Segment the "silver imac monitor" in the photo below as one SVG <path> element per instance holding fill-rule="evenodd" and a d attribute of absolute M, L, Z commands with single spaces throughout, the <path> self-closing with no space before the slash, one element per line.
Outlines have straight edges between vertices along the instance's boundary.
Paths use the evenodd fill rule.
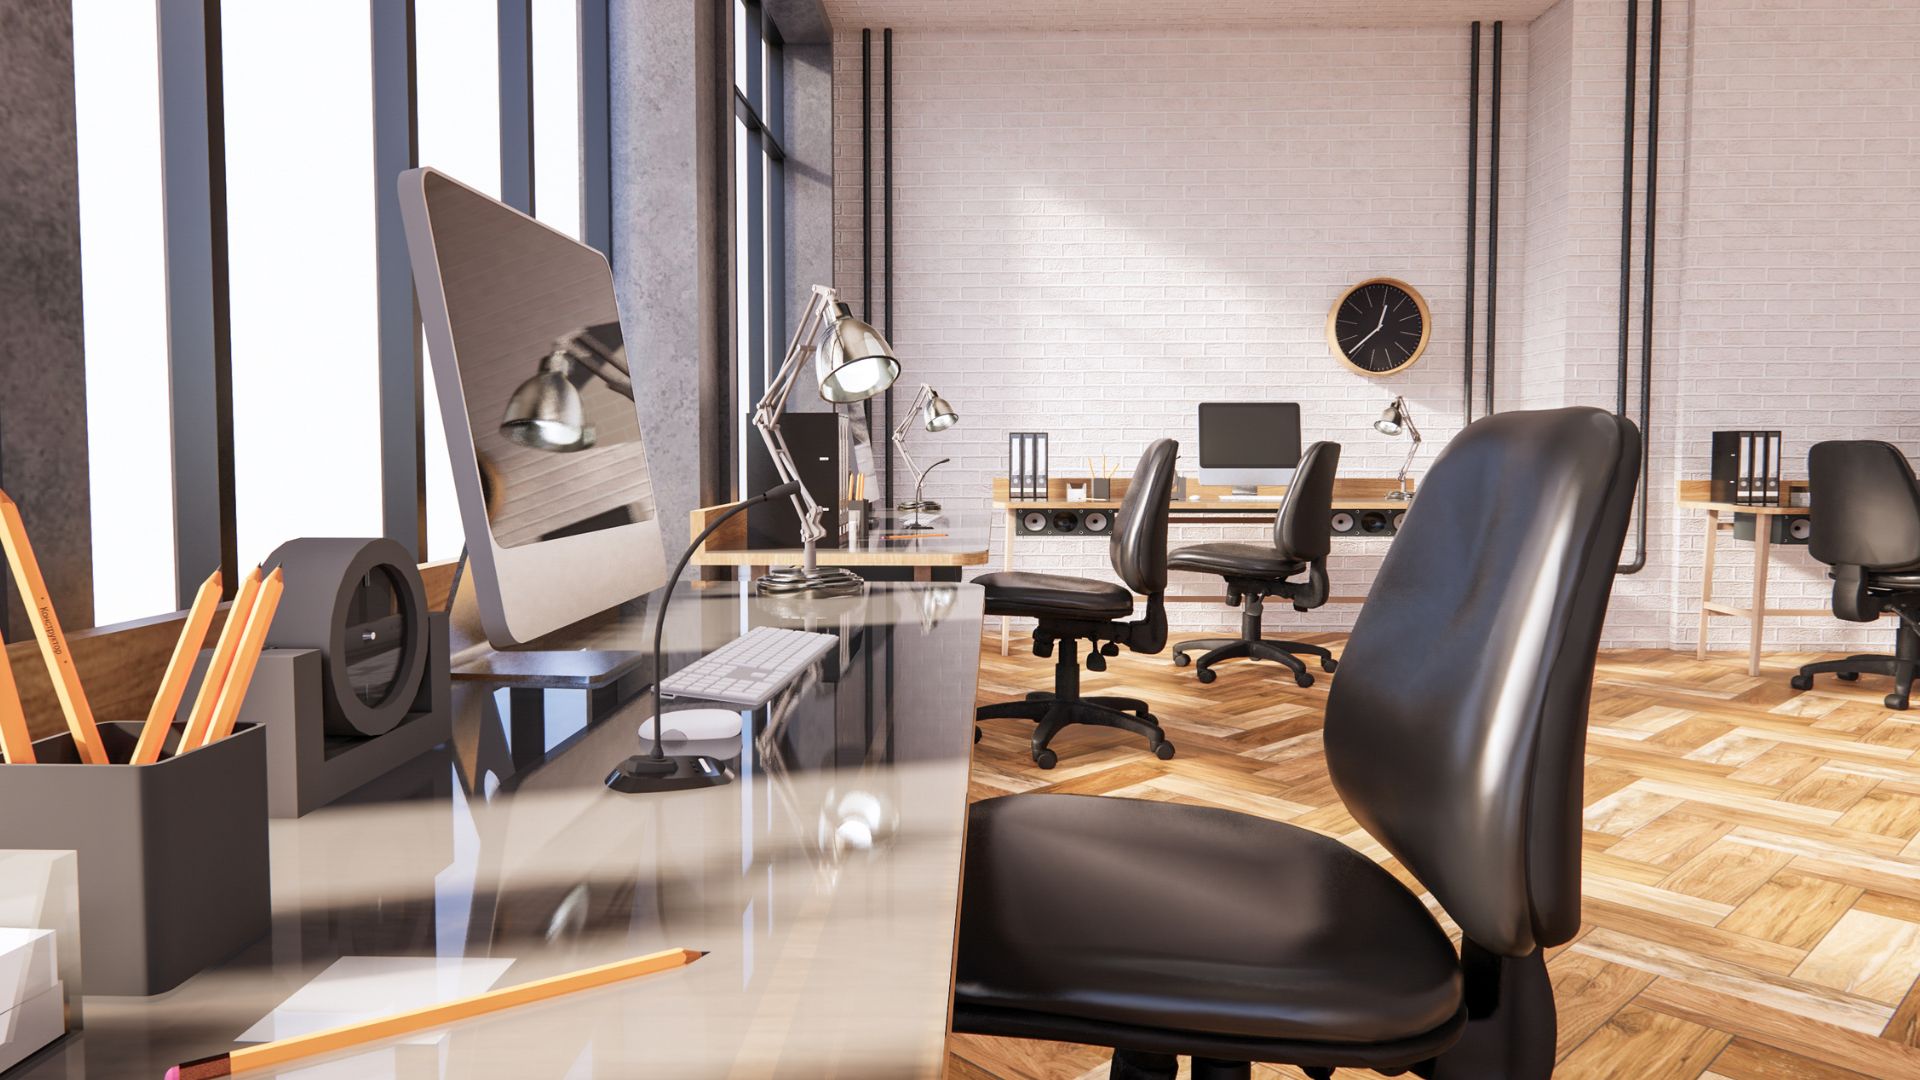
<path fill-rule="evenodd" d="M 399 196 L 413 276 L 451 458 L 475 595 L 486 636 L 495 647 L 517 646 L 664 585 L 666 570 L 656 508 L 608 261 L 599 252 L 435 170 L 421 167 L 400 174 Z"/>
<path fill-rule="evenodd" d="M 1258 485 L 1290 485 L 1301 454 L 1300 408 L 1297 402 L 1213 402 L 1198 405 L 1200 482 L 1209 485 L 1232 485 L 1232 497 L 1256 498 Z"/>

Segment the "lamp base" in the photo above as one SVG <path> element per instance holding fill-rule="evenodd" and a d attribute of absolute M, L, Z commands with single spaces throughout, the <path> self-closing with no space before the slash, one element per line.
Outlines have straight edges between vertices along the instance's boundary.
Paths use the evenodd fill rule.
<path fill-rule="evenodd" d="M 801 566 L 774 567 L 755 582 L 756 593 L 761 596 L 793 596 L 830 597 L 855 595 L 865 590 L 866 582 L 859 575 L 844 567 L 819 566 L 810 572 Z"/>
<path fill-rule="evenodd" d="M 609 789 L 623 793 L 648 793 L 695 789 L 723 785 L 733 780 L 726 768 L 714 759 L 706 756 L 672 756 L 656 759 L 647 754 L 639 754 L 624 760 L 606 777 L 605 784 Z"/>
<path fill-rule="evenodd" d="M 1399 489 L 1388 492 L 1383 498 L 1388 501 L 1411 501 L 1413 498 L 1413 492 L 1408 490 Z"/>
<path fill-rule="evenodd" d="M 743 726 L 740 714 L 733 710 L 717 708 L 701 708 L 665 712 L 664 740 L 700 741 L 738 738 Z M 650 743 L 655 737 L 655 720 L 650 717 L 639 725 L 639 738 Z"/>

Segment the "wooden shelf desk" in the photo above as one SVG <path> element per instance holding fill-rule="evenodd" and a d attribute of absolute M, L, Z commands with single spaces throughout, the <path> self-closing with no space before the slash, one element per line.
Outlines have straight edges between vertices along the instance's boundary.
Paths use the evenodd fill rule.
<path fill-rule="evenodd" d="M 1767 608 L 1766 603 L 1772 553 L 1772 519 L 1778 517 L 1811 517 L 1811 510 L 1804 506 L 1776 505 L 1745 505 L 1713 501 L 1709 494 L 1709 480 L 1680 480 L 1677 503 L 1680 510 L 1701 513 L 1706 528 L 1696 658 L 1706 658 L 1709 623 L 1713 615 L 1745 619 L 1749 627 L 1748 674 L 1758 676 L 1765 618 L 1831 616 L 1829 608 Z M 1736 515 L 1753 515 L 1753 588 L 1750 602 L 1745 607 L 1714 600 L 1714 575 L 1719 534 L 1734 531 Z M 1806 481 L 1784 481 L 1784 498 L 1808 490 Z"/>

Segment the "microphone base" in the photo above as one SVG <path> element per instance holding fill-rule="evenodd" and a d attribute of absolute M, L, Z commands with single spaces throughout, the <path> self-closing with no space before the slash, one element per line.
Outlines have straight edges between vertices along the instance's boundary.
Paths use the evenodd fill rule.
<path fill-rule="evenodd" d="M 632 794 L 690 790 L 724 785 L 734 779 L 723 764 L 704 755 L 672 756 L 657 760 L 648 754 L 639 754 L 622 761 L 606 778 L 606 786 L 613 791 Z"/>

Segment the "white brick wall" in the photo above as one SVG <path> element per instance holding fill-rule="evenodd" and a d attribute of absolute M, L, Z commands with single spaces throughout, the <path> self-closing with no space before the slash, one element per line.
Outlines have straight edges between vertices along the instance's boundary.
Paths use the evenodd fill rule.
<path fill-rule="evenodd" d="M 1049 430 L 1056 475 L 1094 455 L 1132 463 L 1149 440 L 1167 434 L 1182 441 L 1184 468 L 1196 467 L 1195 404 L 1206 399 L 1300 400 L 1305 438 L 1343 442 L 1343 474 L 1390 476 L 1407 445 L 1373 433 L 1369 424 L 1394 393 L 1405 393 L 1427 440 L 1416 474 L 1459 427 L 1465 212 L 1467 31 L 1461 28 L 1230 33 L 895 33 L 895 344 L 904 361 L 903 393 L 928 380 L 956 405 L 962 423 L 941 435 L 915 434 L 916 453 L 955 458 L 931 477 L 928 492 L 951 508 L 985 506 L 991 478 L 1004 473 L 1008 430 Z M 1418 285 L 1436 313 L 1431 346 L 1415 369 L 1385 382 L 1353 374 L 1327 354 L 1325 313 L 1345 285 L 1383 273 Z M 1506 39 L 1503 189 L 1503 368 L 1519 363 L 1527 34 L 1510 29 Z M 859 47 L 857 31 L 836 43 L 836 275 L 848 296 L 858 296 L 860 277 Z M 1037 538 L 1021 541 L 1021 566 L 1109 575 L 1104 541 Z M 1383 542 L 1341 543 L 1332 561 L 1336 593 L 1364 593 Z M 1332 605 L 1311 616 L 1274 612 L 1275 628 L 1346 628 L 1356 609 Z M 1183 626 L 1226 626 L 1233 616 L 1224 606 L 1181 605 L 1174 613 Z M 1175 542 L 1258 537 L 1262 527 L 1181 527 Z M 1217 593 L 1220 581 L 1187 575 L 1175 588 Z"/>
<path fill-rule="evenodd" d="M 963 414 L 958 428 L 914 439 L 927 456 L 953 456 L 928 485 L 948 507 L 983 507 L 1011 428 L 1051 431 L 1056 474 L 1091 454 L 1132 460 L 1150 438 L 1170 433 L 1195 460 L 1193 405 L 1207 398 L 1301 400 L 1308 436 L 1344 443 L 1343 475 L 1390 475 L 1405 445 L 1371 433 L 1368 421 L 1392 393 L 1406 393 L 1428 439 L 1417 473 L 1460 426 L 1467 36 L 1464 28 L 1102 32 L 933 30 L 895 32 L 896 342 L 906 365 L 902 394 L 930 380 Z M 1698 610 L 1701 526 L 1671 507 L 1676 478 L 1704 476 L 1707 432 L 1727 426 L 1780 426 L 1800 476 L 1807 446 L 1821 438 L 1877 434 L 1920 456 L 1920 112 L 1915 101 L 1920 4 L 1823 0 L 1675 0 L 1666 6 L 1648 569 L 1617 584 L 1608 643 L 1690 648 Z M 1506 36 L 1499 405 L 1614 404 L 1618 337 L 1620 153 L 1625 0 L 1566 0 Z M 1435 338 L 1420 366 L 1385 383 L 1348 373 L 1327 355 L 1322 333 L 1326 308 L 1344 285 L 1380 273 L 1417 283 L 1434 309 Z M 836 52 L 836 273 L 843 292 L 859 296 L 859 24 L 841 20 Z M 1885 646 L 1887 628 L 1783 618 L 1767 628 L 1778 647 Z M 1021 566 L 1107 574 L 1102 541 L 1022 540 Z M 1771 600 L 1777 606 L 1820 606 L 1828 583 L 1803 550 L 1777 557 Z M 1335 592 L 1363 593 L 1381 547 L 1365 541 L 1337 545 Z M 1332 606 L 1302 617 L 1278 605 L 1270 628 L 1344 629 L 1355 609 Z M 1751 548 L 1722 540 L 1721 595 L 1745 597 Z M 1264 529 L 1182 526 L 1175 542 L 1258 537 Z M 1227 608 L 1179 606 L 1183 627 L 1230 625 Z M 1744 624 L 1718 620 L 1714 648 L 1744 645 Z M 1214 592 L 1218 583 L 1189 577 L 1176 590 Z M 1636 162 L 1635 230 L 1646 195 Z M 1634 246 L 1632 287 L 1638 312 L 1640 247 Z M 1639 318 L 1629 336 L 1637 372 Z"/>

